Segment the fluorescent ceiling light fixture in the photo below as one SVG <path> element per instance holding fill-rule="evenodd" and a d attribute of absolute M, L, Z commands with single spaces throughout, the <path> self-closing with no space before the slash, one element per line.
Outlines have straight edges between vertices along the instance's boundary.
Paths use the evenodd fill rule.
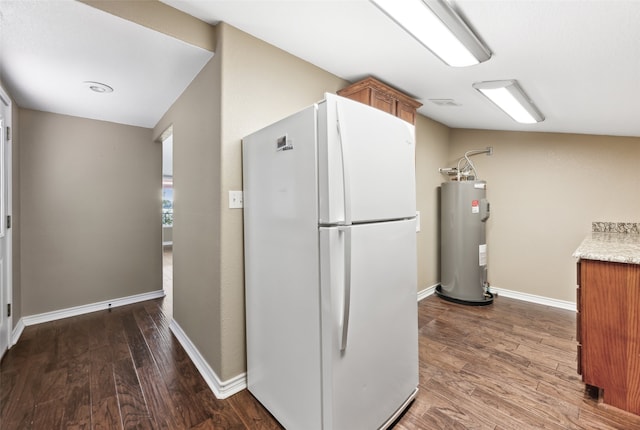
<path fill-rule="evenodd" d="M 491 52 L 480 41 L 470 29 L 445 0 L 369 0 L 424 46 L 449 66 L 460 67 L 474 65 L 487 60 L 491 58 Z"/>
<path fill-rule="evenodd" d="M 513 119 L 519 123 L 530 124 L 544 121 L 544 117 L 520 86 L 516 80 L 500 80 L 474 83 L 473 87 L 486 97 Z"/>

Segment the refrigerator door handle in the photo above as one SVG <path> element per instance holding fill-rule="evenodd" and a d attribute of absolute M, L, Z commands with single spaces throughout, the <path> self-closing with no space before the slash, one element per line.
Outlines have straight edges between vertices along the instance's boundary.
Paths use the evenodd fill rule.
<path fill-rule="evenodd" d="M 350 310 L 351 286 L 351 237 L 352 231 L 350 227 L 342 227 L 338 229 L 340 233 L 344 234 L 344 264 L 343 297 L 342 324 L 342 333 L 340 345 L 340 351 L 342 352 L 346 351 L 348 334 Z"/>
<path fill-rule="evenodd" d="M 351 225 L 351 191 L 350 178 L 348 168 L 349 163 L 348 163 L 346 147 L 344 140 L 344 122 L 340 120 L 339 102 L 336 102 L 336 115 L 337 129 L 339 138 L 342 164 L 344 212 L 344 221 L 343 225 Z"/>

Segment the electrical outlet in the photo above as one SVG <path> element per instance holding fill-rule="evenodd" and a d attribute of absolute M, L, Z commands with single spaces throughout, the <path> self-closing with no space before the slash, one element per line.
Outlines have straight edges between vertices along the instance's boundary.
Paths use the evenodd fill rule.
<path fill-rule="evenodd" d="M 243 208 L 243 192 L 241 191 L 229 191 L 229 208 Z"/>

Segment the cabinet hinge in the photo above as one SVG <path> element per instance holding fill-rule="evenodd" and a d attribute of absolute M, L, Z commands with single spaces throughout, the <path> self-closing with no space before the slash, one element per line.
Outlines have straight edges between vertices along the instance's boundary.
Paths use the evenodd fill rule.
<path fill-rule="evenodd" d="M 11 317 L 11 303 L 8 303 L 7 306 L 7 317 Z"/>
<path fill-rule="evenodd" d="M 8 215 L 7 218 L 6 226 L 9 230 L 11 228 L 12 224 L 11 215 Z"/>

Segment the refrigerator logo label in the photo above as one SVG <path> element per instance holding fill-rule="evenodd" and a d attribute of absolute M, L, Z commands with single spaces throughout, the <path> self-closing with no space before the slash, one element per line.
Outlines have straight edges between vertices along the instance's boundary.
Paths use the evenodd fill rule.
<path fill-rule="evenodd" d="M 276 150 L 279 151 L 284 151 L 293 149 L 293 147 L 292 143 L 288 140 L 287 135 L 278 138 L 277 141 L 277 146 Z"/>
<path fill-rule="evenodd" d="M 479 200 L 473 200 L 472 203 L 472 213 L 477 214 L 475 213 L 479 213 Z"/>

